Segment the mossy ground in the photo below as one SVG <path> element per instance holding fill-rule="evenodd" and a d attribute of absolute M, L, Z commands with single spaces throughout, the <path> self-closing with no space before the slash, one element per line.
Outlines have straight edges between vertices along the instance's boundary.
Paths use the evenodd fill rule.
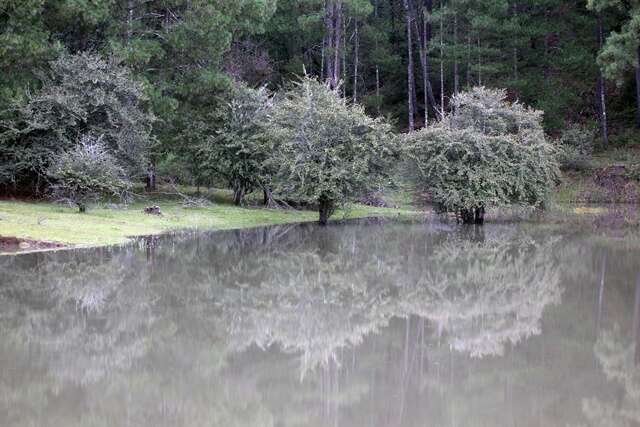
<path fill-rule="evenodd" d="M 120 208 L 96 206 L 83 215 L 75 209 L 47 202 L 0 201 L 0 236 L 60 243 L 77 247 L 99 246 L 125 243 L 130 237 L 144 235 L 155 235 L 178 230 L 219 230 L 288 223 L 315 221 L 319 218 L 316 211 L 285 209 L 265 209 L 257 206 L 237 207 L 230 203 L 228 191 L 213 190 L 202 194 L 212 202 L 206 207 L 188 208 L 183 207 L 182 199 L 161 193 L 145 196 L 145 200 L 140 200 Z M 354 218 L 373 216 L 393 216 L 412 215 L 416 213 L 407 208 L 377 208 L 360 205 L 353 205 L 347 211 L 337 211 L 331 219 Z M 157 205 L 161 208 L 162 216 L 150 215 L 143 212 L 144 206 Z"/>

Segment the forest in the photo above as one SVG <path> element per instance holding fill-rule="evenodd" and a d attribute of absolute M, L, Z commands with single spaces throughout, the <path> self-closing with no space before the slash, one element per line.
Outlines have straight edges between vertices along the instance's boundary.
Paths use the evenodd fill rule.
<path fill-rule="evenodd" d="M 140 182 L 153 192 L 159 183 L 231 188 L 235 204 L 244 205 L 248 194 L 260 191 L 267 206 L 315 206 L 323 223 L 340 206 L 356 197 L 371 198 L 398 179 L 412 183 L 415 190 L 427 192 L 442 211 L 455 213 L 464 222 L 482 222 L 485 207 L 507 204 L 541 205 L 560 179 L 559 170 L 588 170 L 593 152 L 635 153 L 635 140 L 640 122 L 640 2 L 616 0 L 561 1 L 542 0 L 3 0 L 0 4 L 0 188 L 5 194 L 70 201 L 83 212 L 93 200 L 125 196 Z M 637 176 L 635 165 L 624 176 Z"/>
<path fill-rule="evenodd" d="M 0 0 L 0 426 L 183 426 L 344 426 L 640 426 L 640 0 Z"/>

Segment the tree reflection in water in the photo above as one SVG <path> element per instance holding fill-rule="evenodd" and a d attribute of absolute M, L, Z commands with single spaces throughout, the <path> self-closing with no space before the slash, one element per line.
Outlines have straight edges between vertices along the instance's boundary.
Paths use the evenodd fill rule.
<path fill-rule="evenodd" d="M 619 386 L 615 398 L 610 400 L 604 400 L 596 398 L 585 399 L 583 403 L 583 410 L 591 425 L 595 426 L 612 427 L 635 426 L 640 425 L 640 274 L 636 281 L 633 315 L 631 329 L 631 339 L 626 338 L 619 324 L 615 323 L 613 327 L 602 332 L 594 348 L 596 357 L 607 379 Z"/>
<path fill-rule="evenodd" d="M 435 425 L 486 425 L 487 420 L 504 420 L 505 406 L 530 405 L 530 393 L 514 404 L 515 394 L 508 391 L 521 376 L 553 386 L 555 379 L 543 377 L 530 363 L 526 339 L 540 335 L 543 314 L 561 303 L 562 278 L 574 283 L 579 270 L 563 271 L 568 259 L 575 259 L 575 245 L 569 237 L 504 225 L 475 229 L 442 230 L 423 225 L 365 223 L 345 226 L 290 226 L 149 240 L 130 247 L 4 258 L 0 260 L 0 417 L 9 425 L 227 425 L 413 425 L 427 418 Z M 581 394 L 572 404 L 580 411 Z M 532 368 L 525 375 L 518 364 Z"/>

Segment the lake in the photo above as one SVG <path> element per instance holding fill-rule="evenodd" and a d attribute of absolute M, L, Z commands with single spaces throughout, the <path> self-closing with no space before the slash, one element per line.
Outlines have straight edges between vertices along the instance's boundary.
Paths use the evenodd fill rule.
<path fill-rule="evenodd" d="M 183 235 L 143 239 L 129 246 L 0 257 L 0 425 L 5 426 L 614 426 L 638 425 L 640 416 L 640 250 L 625 239 L 605 238 L 596 232 L 531 223 L 504 223 L 473 227 L 431 223 L 388 223 L 364 221 L 326 226 L 292 225 L 228 232 Z"/>

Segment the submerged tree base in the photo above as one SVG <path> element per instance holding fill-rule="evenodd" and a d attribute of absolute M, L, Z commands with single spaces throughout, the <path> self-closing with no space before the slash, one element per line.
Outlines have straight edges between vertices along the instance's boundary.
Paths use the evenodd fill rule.
<path fill-rule="evenodd" d="M 464 224 L 473 224 L 480 225 L 484 224 L 485 208 L 483 207 L 479 207 L 472 209 L 462 209 L 459 211 L 458 222 L 462 222 Z"/>
<path fill-rule="evenodd" d="M 328 221 L 330 217 L 335 211 L 335 205 L 332 201 L 327 199 L 321 198 L 319 201 L 319 225 L 323 226 L 327 225 Z"/>

